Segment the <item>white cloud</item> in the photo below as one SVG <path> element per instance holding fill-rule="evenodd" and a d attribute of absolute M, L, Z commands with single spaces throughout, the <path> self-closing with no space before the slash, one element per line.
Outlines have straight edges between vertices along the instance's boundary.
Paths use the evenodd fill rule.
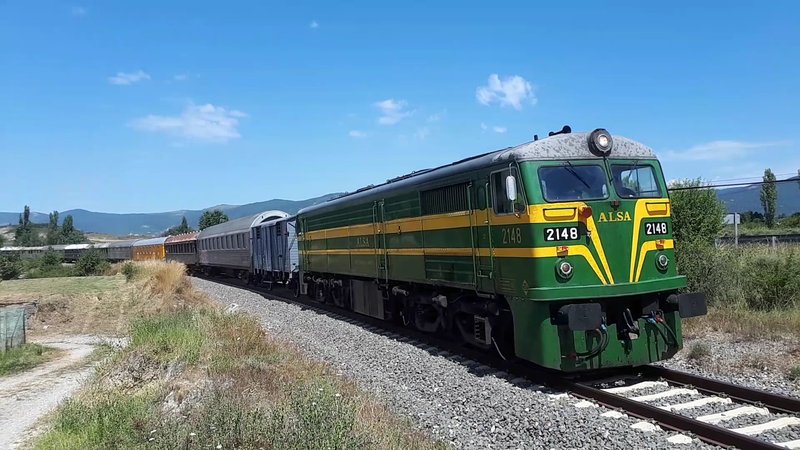
<path fill-rule="evenodd" d="M 682 150 L 667 150 L 662 155 L 662 159 L 677 161 L 701 161 L 737 159 L 746 157 L 753 153 L 770 148 L 785 146 L 792 143 L 788 141 L 756 142 L 749 142 L 726 140 L 718 140 L 696 145 L 690 148 Z"/>
<path fill-rule="evenodd" d="M 314 29 L 318 28 L 319 27 L 319 23 L 315 20 L 314 20 L 310 22 L 309 27 L 309 28 Z"/>
<path fill-rule="evenodd" d="M 414 113 L 407 110 L 407 102 L 403 100 L 388 99 L 374 103 L 374 106 L 378 108 L 381 112 L 381 116 L 378 120 L 378 123 L 382 125 L 394 125 Z"/>
<path fill-rule="evenodd" d="M 446 111 L 441 111 L 443 112 L 436 113 L 431 115 L 427 117 L 426 122 L 429 123 L 433 123 L 441 121 L 446 115 Z"/>
<path fill-rule="evenodd" d="M 532 85 L 522 77 L 516 75 L 502 79 L 496 74 L 491 74 L 488 79 L 488 85 L 477 87 L 476 94 L 477 100 L 482 104 L 487 106 L 496 103 L 502 106 L 510 106 L 517 110 L 521 110 L 526 99 L 530 104 L 535 104 L 537 100 L 534 94 Z"/>
<path fill-rule="evenodd" d="M 151 79 L 150 75 L 141 70 L 136 71 L 138 72 L 129 73 L 119 72 L 114 76 L 108 78 L 108 82 L 115 85 L 130 85 L 142 81 Z"/>
<path fill-rule="evenodd" d="M 240 118 L 246 117 L 245 113 L 235 110 L 231 110 L 210 104 L 200 105 L 189 104 L 178 116 L 169 116 L 149 115 L 132 121 L 130 125 L 134 128 L 149 132 L 162 133 L 183 138 L 200 141 L 224 143 L 241 137 L 238 128 Z"/>
<path fill-rule="evenodd" d="M 496 133 L 502 134 L 507 132 L 507 127 L 495 125 L 494 126 L 490 126 L 485 123 L 481 122 L 480 127 L 483 132 L 484 133 L 490 130 Z"/>
<path fill-rule="evenodd" d="M 422 128 L 418 128 L 414 134 L 414 137 L 420 140 L 425 140 L 431 133 L 431 131 L 429 127 L 420 127 Z"/>
<path fill-rule="evenodd" d="M 85 16 L 88 12 L 86 9 L 80 6 L 74 6 L 71 8 L 71 12 L 74 17 L 81 17 Z"/>
<path fill-rule="evenodd" d="M 173 76 L 173 80 L 176 81 L 185 81 L 189 79 L 189 75 L 185 74 L 178 74 Z"/>
<path fill-rule="evenodd" d="M 368 135 L 364 132 L 359 130 L 352 130 L 350 131 L 349 131 L 348 135 L 353 138 L 363 138 L 367 136 Z"/>

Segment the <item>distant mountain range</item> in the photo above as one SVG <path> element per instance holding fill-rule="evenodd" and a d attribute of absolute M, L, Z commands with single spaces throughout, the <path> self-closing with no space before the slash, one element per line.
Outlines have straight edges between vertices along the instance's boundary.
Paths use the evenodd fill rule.
<path fill-rule="evenodd" d="M 139 236 L 160 234 L 172 226 L 178 225 L 184 215 L 191 227 L 196 228 L 200 215 L 206 210 L 221 209 L 232 219 L 248 216 L 267 210 L 280 210 L 293 214 L 305 207 L 324 202 L 341 194 L 329 194 L 323 196 L 299 201 L 276 199 L 242 205 L 219 205 L 201 210 L 183 210 L 160 213 L 140 213 L 118 214 L 95 212 L 79 209 L 60 212 L 60 216 L 73 215 L 75 226 L 84 231 L 121 236 L 135 235 Z M 760 185 L 755 185 L 717 190 L 718 196 L 725 204 L 729 212 L 761 211 L 760 194 Z M 785 182 L 777 184 L 778 192 L 778 213 L 789 215 L 800 211 L 800 188 L 796 182 Z M 9 224 L 14 225 L 18 223 L 19 212 L 0 212 L 0 225 Z M 31 212 L 31 220 L 35 223 L 48 223 L 48 214 Z M 800 177 L 792 177 L 797 182 Z"/>
<path fill-rule="evenodd" d="M 747 186 L 723 189 L 717 191 L 718 198 L 725 203 L 728 212 L 763 211 L 760 199 L 761 186 L 759 183 Z M 799 177 L 796 176 L 789 179 L 790 181 L 775 184 L 778 192 L 777 199 L 778 206 L 777 210 L 778 214 L 790 215 L 796 212 L 800 212 L 800 187 L 798 184 Z"/>
<path fill-rule="evenodd" d="M 59 211 L 61 219 L 67 215 L 72 215 L 76 227 L 83 231 L 122 236 L 137 235 L 135 236 L 159 235 L 169 228 L 180 224 L 181 218 L 185 216 L 190 226 L 196 229 L 201 214 L 207 210 L 219 209 L 225 212 L 231 220 L 242 217 L 251 216 L 263 211 L 272 210 L 281 210 L 291 214 L 295 213 L 305 207 L 324 202 L 341 194 L 329 194 L 323 196 L 299 201 L 276 199 L 242 205 L 219 205 L 199 210 L 182 210 L 159 213 L 128 213 L 122 214 L 95 212 L 81 209 Z M 17 225 L 19 218 L 19 212 L 0 212 L 0 225 Z M 31 212 L 31 221 L 35 223 L 47 223 L 49 218 L 47 213 Z"/>

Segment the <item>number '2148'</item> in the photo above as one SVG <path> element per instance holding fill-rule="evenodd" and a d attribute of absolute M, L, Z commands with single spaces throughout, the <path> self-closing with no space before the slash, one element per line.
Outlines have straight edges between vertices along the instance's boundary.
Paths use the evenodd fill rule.
<path fill-rule="evenodd" d="M 513 227 L 511 228 L 503 228 L 502 230 L 503 240 L 503 244 L 515 243 L 517 244 L 522 242 L 521 233 L 521 229 L 518 227 Z"/>

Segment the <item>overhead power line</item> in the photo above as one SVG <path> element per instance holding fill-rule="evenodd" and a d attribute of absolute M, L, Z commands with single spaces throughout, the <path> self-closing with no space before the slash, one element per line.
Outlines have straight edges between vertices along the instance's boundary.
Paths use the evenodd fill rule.
<path fill-rule="evenodd" d="M 729 187 L 750 186 L 762 185 L 766 183 L 773 183 L 777 184 L 782 183 L 799 183 L 800 181 L 796 178 L 790 179 L 777 180 L 770 182 L 759 181 L 753 182 L 728 183 L 718 184 L 709 184 L 697 186 L 690 186 L 682 187 L 668 188 L 669 191 L 677 191 L 688 190 Z"/>

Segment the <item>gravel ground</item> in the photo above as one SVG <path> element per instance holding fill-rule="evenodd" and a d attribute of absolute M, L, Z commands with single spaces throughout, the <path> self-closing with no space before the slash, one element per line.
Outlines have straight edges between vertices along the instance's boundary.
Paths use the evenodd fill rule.
<path fill-rule="evenodd" d="M 703 375 L 738 384 L 753 387 L 780 394 L 800 397 L 800 379 L 790 381 L 788 374 L 792 367 L 800 367 L 800 339 L 787 336 L 773 336 L 768 339 L 746 340 L 728 333 L 710 332 L 702 336 L 688 337 L 684 339 L 684 348 L 673 359 L 660 363 L 667 367 Z M 708 352 L 707 357 L 691 358 L 691 351 L 694 346 L 704 347 Z"/>
<path fill-rule="evenodd" d="M 667 440 L 677 434 L 666 430 L 642 431 L 630 428 L 639 420 L 598 407 L 570 396 L 551 392 L 537 386 L 520 386 L 486 368 L 469 361 L 460 362 L 454 358 L 430 348 L 426 350 L 399 339 L 392 339 L 370 330 L 277 300 L 270 300 L 252 292 L 200 279 L 193 279 L 195 286 L 226 307 L 250 313 L 258 317 L 266 330 L 273 335 L 291 341 L 311 357 L 325 361 L 341 374 L 358 383 L 360 387 L 388 404 L 396 413 L 410 418 L 422 429 L 457 448 L 474 449 L 499 448 L 605 449 L 612 448 L 711 448 L 694 439 L 687 444 L 675 444 Z"/>

